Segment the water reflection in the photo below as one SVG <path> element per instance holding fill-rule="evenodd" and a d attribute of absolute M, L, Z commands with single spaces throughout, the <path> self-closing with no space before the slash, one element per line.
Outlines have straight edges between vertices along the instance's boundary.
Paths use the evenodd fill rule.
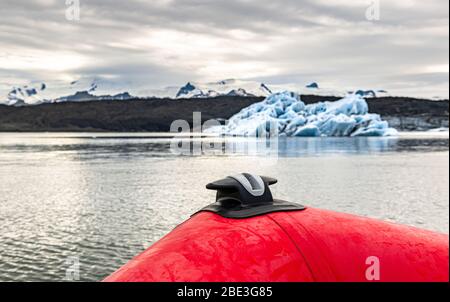
<path fill-rule="evenodd" d="M 171 138 L 170 134 L 155 136 L 115 135 L 109 136 L 104 134 L 100 136 L 82 136 L 34 137 L 24 140 L 6 139 L 0 136 L 0 152 L 4 154 L 11 153 L 15 154 L 28 153 L 45 153 L 52 152 L 61 156 L 68 156 L 82 160 L 87 159 L 93 160 L 114 157 L 122 158 L 133 157 L 164 157 L 179 156 L 178 152 L 173 152 L 173 141 L 180 142 L 188 146 L 188 152 L 181 155 L 238 156 L 266 156 L 293 157 L 347 154 L 355 155 L 360 154 L 373 154 L 391 152 L 432 152 L 447 151 L 449 147 L 449 136 L 410 137 L 384 137 L 332 138 L 293 138 L 281 137 L 275 140 L 259 141 L 242 138 L 219 138 L 215 137 Z"/>

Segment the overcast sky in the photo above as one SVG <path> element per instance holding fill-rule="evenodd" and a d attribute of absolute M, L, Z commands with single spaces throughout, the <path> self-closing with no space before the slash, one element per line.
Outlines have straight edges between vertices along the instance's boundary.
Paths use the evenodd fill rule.
<path fill-rule="evenodd" d="M 386 89 L 398 94 L 448 98 L 449 66 L 449 0 L 380 0 L 380 20 L 366 20 L 367 8 L 374 7 L 371 0 L 129 0 L 81 0 L 80 20 L 68 20 L 66 0 L 0 0 L 0 84 L 4 87 L 22 85 L 31 82 L 73 81 L 82 78 L 96 77 L 127 85 L 144 85 L 150 88 L 183 84 L 188 81 L 213 81 L 229 78 L 252 79 L 272 84 L 297 84 L 301 86 L 315 80 L 324 87 L 333 87 Z"/>

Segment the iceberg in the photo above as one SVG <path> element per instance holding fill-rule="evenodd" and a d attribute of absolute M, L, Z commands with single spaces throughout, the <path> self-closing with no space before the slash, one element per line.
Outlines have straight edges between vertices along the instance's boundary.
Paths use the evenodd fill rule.
<path fill-rule="evenodd" d="M 346 137 L 369 136 L 394 136 L 398 134 L 396 130 L 389 127 L 388 123 L 382 120 L 379 114 L 369 113 L 369 107 L 365 99 L 359 93 L 354 93 L 334 102 L 323 102 L 306 105 L 297 93 L 286 91 L 269 95 L 264 101 L 249 106 L 230 118 L 225 126 L 218 126 L 207 129 L 206 132 L 225 135 L 242 136 L 257 136 L 266 131 L 273 133 L 274 127 L 278 136 L 305 137 Z"/>

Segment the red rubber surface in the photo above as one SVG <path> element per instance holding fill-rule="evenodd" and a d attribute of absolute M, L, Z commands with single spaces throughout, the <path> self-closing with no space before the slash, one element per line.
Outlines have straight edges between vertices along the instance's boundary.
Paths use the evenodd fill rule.
<path fill-rule="evenodd" d="M 367 282 L 366 271 L 370 265 L 366 264 L 368 257 L 377 257 L 380 262 L 380 281 L 449 281 L 449 237 L 445 235 L 350 215 L 309 208 L 305 211 L 278 213 L 242 220 L 226 219 L 212 213 L 200 213 L 178 227 L 154 245 L 105 280 L 109 282 L 142 282 L 165 281 L 190 282 L 202 281 L 213 282 L 255 282 L 264 281 L 277 282 L 288 281 L 305 282 L 318 281 L 322 282 L 343 281 Z"/>

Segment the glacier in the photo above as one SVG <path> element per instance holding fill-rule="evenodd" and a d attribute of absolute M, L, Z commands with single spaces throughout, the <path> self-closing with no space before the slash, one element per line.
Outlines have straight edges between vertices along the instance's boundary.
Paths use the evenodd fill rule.
<path fill-rule="evenodd" d="M 300 95 L 293 92 L 286 91 L 272 94 L 263 101 L 245 108 L 229 119 L 226 125 L 213 127 L 205 130 L 209 133 L 237 136 L 260 136 L 262 131 L 273 132 L 271 127 L 276 129 L 275 133 L 279 136 L 306 137 L 321 137 L 325 136 L 336 137 L 379 136 L 394 136 L 398 134 L 397 130 L 390 128 L 387 122 L 382 120 L 379 114 L 369 113 L 369 107 L 365 99 L 358 93 L 349 94 L 340 100 L 333 102 L 323 102 L 306 105 L 301 99 Z"/>

